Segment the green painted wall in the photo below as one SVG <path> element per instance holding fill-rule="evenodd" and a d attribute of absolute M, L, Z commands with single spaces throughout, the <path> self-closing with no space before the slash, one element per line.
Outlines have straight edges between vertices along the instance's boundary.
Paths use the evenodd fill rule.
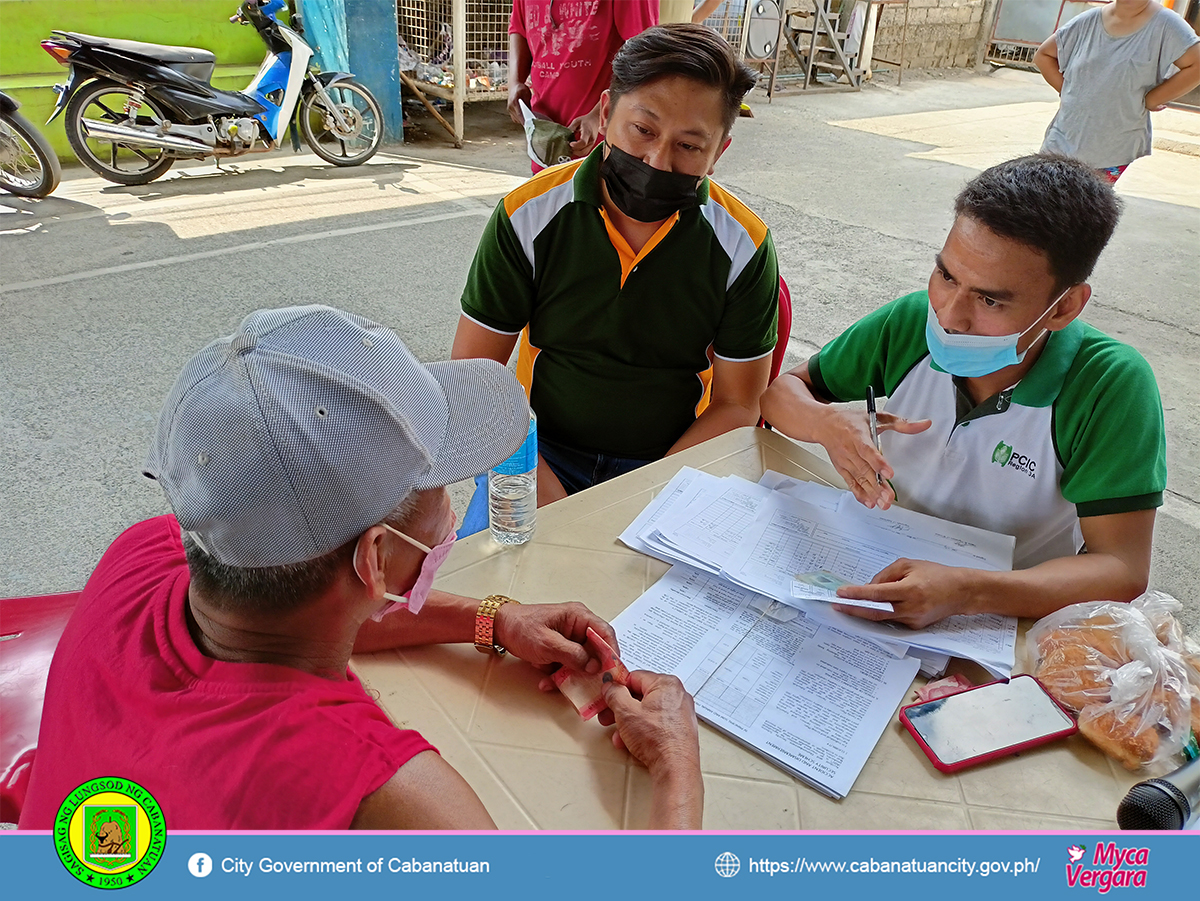
<path fill-rule="evenodd" d="M 40 41 L 50 36 L 52 30 L 71 31 L 116 38 L 204 48 L 216 53 L 218 65 L 213 81 L 216 87 L 235 91 L 249 83 L 266 50 L 253 27 L 232 25 L 227 20 L 237 10 L 238 0 L 0 0 L 0 88 L 22 103 L 21 113 L 43 130 L 62 159 L 74 162 L 60 119 L 44 127 L 57 99 L 50 86 L 66 81 L 67 71 L 40 47 Z"/>

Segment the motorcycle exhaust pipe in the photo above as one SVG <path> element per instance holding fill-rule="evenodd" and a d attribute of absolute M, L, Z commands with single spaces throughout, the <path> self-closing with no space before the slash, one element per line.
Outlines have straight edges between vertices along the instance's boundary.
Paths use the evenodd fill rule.
<path fill-rule="evenodd" d="M 87 136 L 99 140 L 193 153 L 213 153 L 213 148 L 203 142 L 180 136 L 154 134 L 120 125 L 86 118 L 80 121 Z"/>

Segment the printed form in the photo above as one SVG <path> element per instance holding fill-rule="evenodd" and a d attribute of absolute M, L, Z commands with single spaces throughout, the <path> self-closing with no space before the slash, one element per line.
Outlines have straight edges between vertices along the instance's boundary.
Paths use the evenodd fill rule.
<path fill-rule="evenodd" d="M 715 479 L 709 475 L 708 479 L 694 478 L 687 491 L 676 500 L 671 510 L 661 515 L 654 527 L 654 538 L 684 558 L 683 562 L 698 560 L 704 568 L 717 573 L 733 553 L 756 518 L 761 505 L 773 494 L 770 489 L 739 478 Z"/>
<path fill-rule="evenodd" d="M 913 657 L 894 657 L 870 639 L 809 615 L 808 611 L 782 610 L 791 619 L 780 622 L 773 614 L 781 609 L 751 591 L 697 569 L 678 564 L 613 621 L 627 666 L 676 674 L 695 697 L 696 711 L 702 719 L 771 760 L 778 766 L 833 798 L 845 797 L 905 695 L 921 663 Z"/>
<path fill-rule="evenodd" d="M 871 511 L 861 507 L 847 491 L 835 511 L 802 501 L 775 490 L 761 504 L 756 518 L 722 569 L 720 576 L 786 604 L 804 607 L 815 616 L 887 642 L 903 642 L 916 647 L 975 660 L 998 676 L 1008 676 L 1015 661 L 1016 618 L 990 614 L 954 616 L 921 630 L 848 617 L 822 605 L 819 609 L 795 596 L 796 575 L 825 569 L 855 583 L 866 583 L 883 568 L 902 556 L 954 566 L 965 566 L 996 571 L 1010 569 L 1015 539 L 896 508 L 886 511 Z"/>
<path fill-rule="evenodd" d="M 949 655 L 973 658 L 998 677 L 1008 677 L 1015 661 L 1016 619 L 997 615 L 955 616 L 922 630 L 852 618 L 828 608 L 829 602 L 889 609 L 890 605 L 836 598 L 833 588 L 843 582 L 864 583 L 900 556 L 999 571 L 1010 568 L 1014 539 L 895 507 L 887 511 L 867 510 L 848 492 L 766 471 L 757 485 L 735 476 L 722 478 L 684 467 L 619 537 L 628 546 L 664 561 L 698 568 L 824 619 L 847 631 L 862 633 L 897 656 L 909 650 L 923 659 L 927 675 L 944 669 Z"/>
<path fill-rule="evenodd" d="M 669 563 L 681 562 L 681 555 L 672 548 L 660 542 L 656 534 L 658 522 L 672 511 L 683 505 L 694 494 L 691 490 L 694 482 L 717 483 L 719 478 L 690 467 L 683 467 L 622 533 L 618 538 L 632 549 Z M 714 573 L 719 572 L 719 567 L 688 559 L 690 564 Z"/>

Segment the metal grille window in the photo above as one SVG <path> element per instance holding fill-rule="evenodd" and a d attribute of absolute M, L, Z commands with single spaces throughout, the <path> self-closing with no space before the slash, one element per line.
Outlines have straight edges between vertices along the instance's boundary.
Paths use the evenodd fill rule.
<path fill-rule="evenodd" d="M 463 109 L 466 102 L 506 99 L 508 86 L 508 29 L 512 7 L 511 0 L 397 0 L 400 67 L 423 94 L 453 102 L 453 129 L 455 145 L 461 145 L 463 134 Z M 747 8 L 751 0 L 724 0 L 704 22 L 732 44 L 740 57 L 745 55 L 745 25 Z"/>
<path fill-rule="evenodd" d="M 467 102 L 507 98 L 508 78 L 507 66 L 508 30 L 512 7 L 510 0 L 397 0 L 401 66 L 414 80 L 422 92 L 452 102 L 454 106 L 454 135 L 456 144 L 461 144 L 463 133 L 463 105 Z"/>
<path fill-rule="evenodd" d="M 745 55 L 744 36 L 744 24 L 746 17 L 746 10 L 752 0 L 724 0 L 703 23 L 725 38 L 728 43 L 736 49 L 740 58 Z"/>

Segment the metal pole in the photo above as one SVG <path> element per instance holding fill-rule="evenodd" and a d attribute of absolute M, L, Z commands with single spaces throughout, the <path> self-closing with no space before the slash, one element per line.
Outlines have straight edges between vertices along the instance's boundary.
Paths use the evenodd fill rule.
<path fill-rule="evenodd" d="M 454 84 L 453 91 L 455 146 L 461 148 L 464 134 L 464 117 L 465 95 L 467 87 L 466 64 L 466 17 L 465 0 L 452 0 L 452 30 L 453 50 L 452 63 Z"/>
<path fill-rule="evenodd" d="M 870 80 L 872 76 L 873 51 L 878 18 L 879 7 L 874 3 L 868 3 L 868 12 L 863 34 L 863 38 L 860 49 L 860 66 L 863 70 L 863 81 Z"/>
<path fill-rule="evenodd" d="M 748 39 L 748 30 L 749 24 L 750 6 L 753 0 L 746 0 L 741 17 L 741 30 L 738 55 L 740 59 L 745 59 Z"/>

